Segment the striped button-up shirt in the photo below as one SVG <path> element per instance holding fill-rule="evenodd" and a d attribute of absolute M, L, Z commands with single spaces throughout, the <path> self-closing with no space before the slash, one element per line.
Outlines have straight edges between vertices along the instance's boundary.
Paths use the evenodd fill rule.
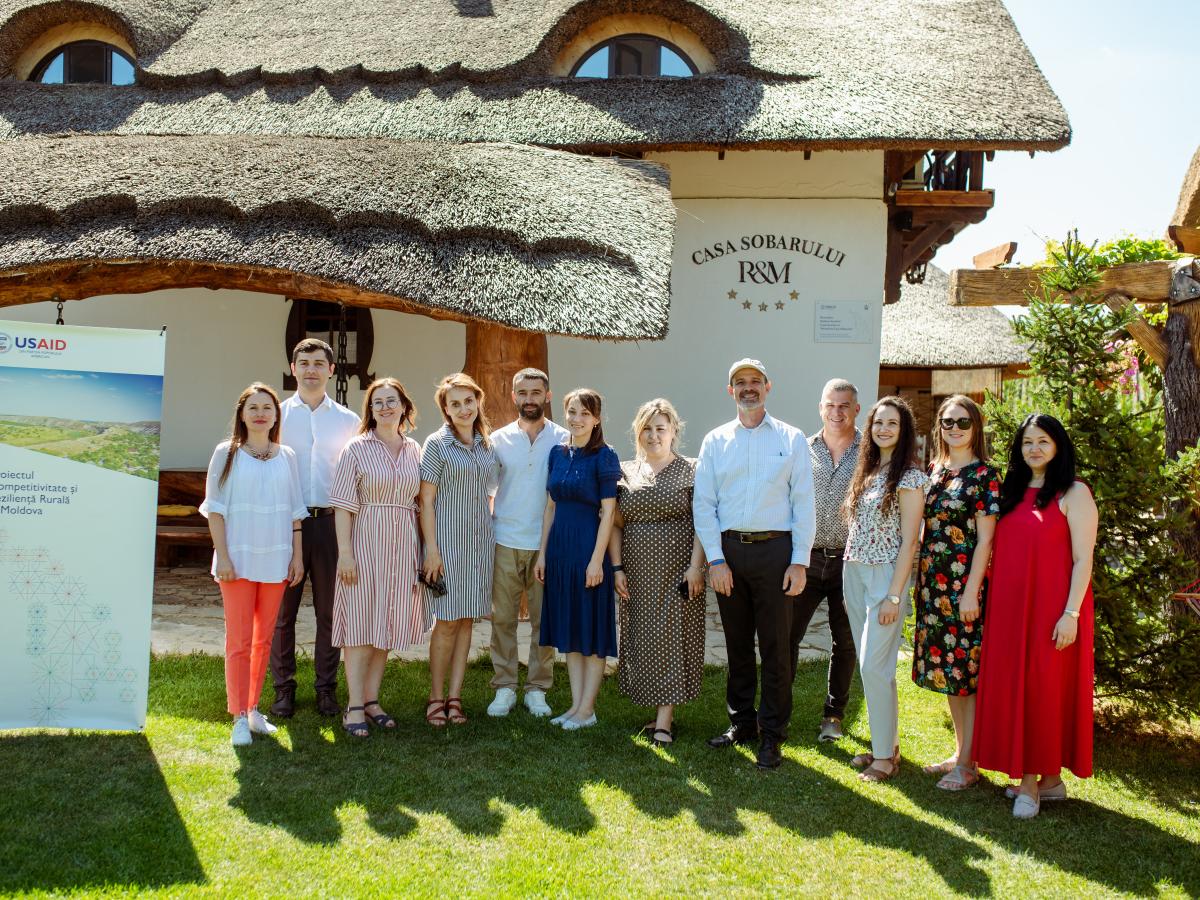
<path fill-rule="evenodd" d="M 856 428 L 853 440 L 835 465 L 830 451 L 823 438 L 823 432 L 819 432 L 808 439 L 812 462 L 816 519 L 815 547 L 831 549 L 844 550 L 848 539 L 849 524 L 842 507 L 857 462 L 860 444 L 861 432 Z"/>
<path fill-rule="evenodd" d="M 736 419 L 709 432 L 702 443 L 696 471 L 693 504 L 695 526 L 708 560 L 722 558 L 721 533 L 728 530 L 752 532 L 771 531 L 790 531 L 792 538 L 791 564 L 808 565 L 815 531 L 812 469 L 808 444 L 801 430 L 766 415 L 757 428 L 746 428 Z"/>

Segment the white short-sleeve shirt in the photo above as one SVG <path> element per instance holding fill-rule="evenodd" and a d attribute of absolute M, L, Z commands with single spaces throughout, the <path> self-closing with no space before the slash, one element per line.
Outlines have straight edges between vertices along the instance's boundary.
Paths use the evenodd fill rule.
<path fill-rule="evenodd" d="M 240 448 L 235 454 L 231 469 L 223 484 L 220 480 L 231 442 L 225 441 L 216 447 L 208 469 L 205 499 L 198 510 L 204 515 L 219 514 L 225 519 L 226 544 L 237 578 L 256 582 L 277 583 L 286 580 L 292 553 L 292 522 L 308 516 L 301 490 L 295 454 L 289 447 L 280 445 L 278 454 L 267 460 L 259 460 Z M 212 575 L 216 575 L 216 556 L 214 552 Z"/>
<path fill-rule="evenodd" d="M 543 428 L 532 443 L 516 421 L 493 432 L 491 436 L 494 451 L 500 463 L 499 483 L 493 506 L 493 519 L 496 543 L 505 547 L 522 550 L 538 550 L 540 546 L 543 516 L 547 500 L 546 487 L 549 455 L 553 447 L 568 443 L 571 434 L 566 429 L 547 419 Z"/>

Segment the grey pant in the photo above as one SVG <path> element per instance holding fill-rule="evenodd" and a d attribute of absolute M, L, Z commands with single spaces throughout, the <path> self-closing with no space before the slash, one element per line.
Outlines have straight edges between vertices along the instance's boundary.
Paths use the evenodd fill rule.
<path fill-rule="evenodd" d="M 895 570 L 894 564 L 877 565 L 848 561 L 843 566 L 845 608 L 850 622 L 867 708 L 873 756 L 887 759 L 893 755 L 898 739 L 898 702 L 896 672 L 898 650 L 903 634 L 903 624 L 910 610 L 907 588 L 901 593 L 902 599 L 897 620 L 890 625 L 880 625 L 877 618 Z"/>

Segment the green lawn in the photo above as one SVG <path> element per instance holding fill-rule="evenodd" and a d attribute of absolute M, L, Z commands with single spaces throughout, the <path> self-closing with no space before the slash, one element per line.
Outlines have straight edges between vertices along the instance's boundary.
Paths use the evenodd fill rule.
<path fill-rule="evenodd" d="M 0 890 L 17 893 L 141 893 L 255 895 L 590 895 L 749 894 L 890 896 L 1200 894 L 1200 744 L 1185 738 L 1097 737 L 1097 778 L 1069 783 L 1074 799 L 1022 824 L 1012 819 L 998 780 L 957 796 L 938 791 L 917 765 L 944 757 L 952 742 L 942 700 L 901 680 L 903 772 L 885 786 L 860 785 L 846 761 L 864 747 L 865 711 L 854 697 L 852 735 L 838 745 L 817 745 L 812 738 L 823 695 L 823 666 L 805 666 L 797 680 L 793 735 L 780 772 L 758 773 L 748 752 L 711 752 L 702 741 L 723 727 L 723 671 L 709 671 L 703 698 L 680 711 L 677 747 L 661 752 L 633 733 L 648 716 L 618 695 L 612 678 L 605 683 L 598 728 L 566 734 L 518 709 L 505 720 L 484 716 L 489 668 L 471 667 L 465 696 L 470 725 L 436 732 L 422 722 L 426 667 L 393 664 L 385 681 L 384 704 L 403 721 L 400 732 L 354 742 L 311 711 L 311 688 L 300 696 L 306 708 L 276 735 L 238 753 L 229 746 L 220 658 L 193 656 L 155 659 L 151 671 L 150 717 L 144 735 L 22 733 L 0 737 Z M 562 670 L 551 703 L 561 709 L 567 684 Z"/>

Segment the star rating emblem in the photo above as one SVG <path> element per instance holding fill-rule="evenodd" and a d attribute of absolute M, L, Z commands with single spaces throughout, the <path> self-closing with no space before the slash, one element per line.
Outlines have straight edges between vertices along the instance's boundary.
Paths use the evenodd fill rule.
<path fill-rule="evenodd" d="M 768 307 L 766 303 L 760 303 L 759 306 L 759 311 L 763 312 L 767 311 Z"/>
<path fill-rule="evenodd" d="M 789 293 L 789 299 L 794 301 L 798 299 L 798 292 L 794 290 Z"/>
<path fill-rule="evenodd" d="M 742 306 L 743 310 L 747 310 L 751 309 L 751 305 L 752 305 L 750 301 L 743 301 Z"/>
<path fill-rule="evenodd" d="M 782 301 L 777 301 L 775 304 L 775 308 L 778 310 L 783 310 L 785 307 L 785 303 Z"/>
<path fill-rule="evenodd" d="M 728 298 L 732 300 L 737 300 L 737 290 L 730 290 L 728 293 Z"/>

